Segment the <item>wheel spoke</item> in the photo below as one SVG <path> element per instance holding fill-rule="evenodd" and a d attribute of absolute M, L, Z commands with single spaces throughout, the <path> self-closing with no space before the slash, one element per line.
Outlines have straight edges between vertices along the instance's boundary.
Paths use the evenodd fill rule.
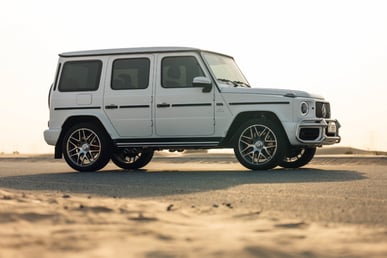
<path fill-rule="evenodd" d="M 73 137 L 69 139 L 69 143 L 75 146 L 79 146 L 78 145 L 80 141 L 77 139 Z"/>
<path fill-rule="evenodd" d="M 246 161 L 251 164 L 258 165 L 266 163 L 270 161 L 274 156 L 277 149 L 277 142 L 276 137 L 273 132 L 270 128 L 264 125 L 252 125 L 244 130 L 241 135 L 239 139 L 239 152 Z"/>
<path fill-rule="evenodd" d="M 69 153 L 76 152 L 76 150 L 79 148 L 76 146 L 73 148 L 68 150 Z"/>
<path fill-rule="evenodd" d="M 76 163 L 82 165 L 83 163 L 81 158 L 81 154 L 78 154 L 77 156 Z"/>
<path fill-rule="evenodd" d="M 88 166 L 96 161 L 101 151 L 101 146 L 100 141 L 97 134 L 91 130 L 87 128 L 80 128 L 72 133 L 69 137 L 67 141 L 66 151 L 68 156 L 74 164 L 81 166 Z"/>
<path fill-rule="evenodd" d="M 92 137 L 93 138 L 89 141 L 87 142 L 91 145 L 89 146 L 94 146 L 99 147 L 99 145 L 96 145 L 92 143 L 97 142 L 97 143 L 99 142 L 95 140 L 97 139 L 96 135 L 91 135 Z"/>
<path fill-rule="evenodd" d="M 92 163 L 90 162 L 94 161 L 93 155 L 89 152 L 84 155 L 84 156 L 88 163 Z"/>
<path fill-rule="evenodd" d="M 253 147 L 250 145 L 248 145 L 243 149 L 240 151 L 243 153 L 247 150 Z"/>
<path fill-rule="evenodd" d="M 269 149 L 265 147 L 264 149 L 263 147 L 262 154 L 267 159 L 271 159 L 273 155 L 272 154 L 272 153 L 267 150 Z M 263 150 L 267 155 L 267 156 L 263 154 Z"/>
<path fill-rule="evenodd" d="M 82 141 L 82 139 L 86 141 L 87 137 L 86 136 L 86 132 L 83 128 L 80 132 L 81 135 L 82 133 L 81 139 Z"/>
<path fill-rule="evenodd" d="M 253 138 L 251 137 L 249 137 L 245 135 L 244 134 L 241 138 L 245 139 L 250 142 L 252 142 Z"/>
<path fill-rule="evenodd" d="M 70 158 L 71 157 L 77 156 L 78 158 L 79 154 L 80 153 L 75 152 L 74 154 L 70 154 Z"/>
<path fill-rule="evenodd" d="M 240 142 L 243 143 L 248 146 L 252 146 L 252 144 L 241 139 Z"/>
<path fill-rule="evenodd" d="M 266 139 L 270 134 L 272 132 L 270 131 L 269 130 L 266 126 L 263 131 L 259 134 L 259 136 Z"/>

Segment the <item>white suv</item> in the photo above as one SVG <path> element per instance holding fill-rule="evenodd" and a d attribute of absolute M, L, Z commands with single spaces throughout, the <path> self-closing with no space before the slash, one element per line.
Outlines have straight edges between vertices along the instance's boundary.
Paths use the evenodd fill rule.
<path fill-rule="evenodd" d="M 330 104 L 321 97 L 300 91 L 275 89 L 251 88 L 231 56 L 193 48 L 175 47 L 160 47 L 156 48 L 135 48 L 70 52 L 60 54 L 55 81 L 50 89 L 49 100 L 50 114 L 49 129 L 44 132 L 45 141 L 51 145 L 55 145 L 55 158 L 63 157 L 73 169 L 80 171 L 95 171 L 101 169 L 111 160 L 118 166 L 124 169 L 139 169 L 151 161 L 154 151 L 167 149 L 172 150 L 222 148 L 233 148 L 237 158 L 242 165 L 253 170 L 262 170 L 274 168 L 278 165 L 287 168 L 301 167 L 309 162 L 315 154 L 316 147 L 338 143 L 340 139 L 338 132 L 340 126 L 337 120 L 331 119 Z"/>

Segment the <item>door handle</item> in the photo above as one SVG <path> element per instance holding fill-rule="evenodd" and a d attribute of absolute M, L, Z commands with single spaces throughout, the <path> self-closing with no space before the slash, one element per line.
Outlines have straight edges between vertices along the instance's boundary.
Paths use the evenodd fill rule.
<path fill-rule="evenodd" d="M 114 104 L 109 105 L 105 106 L 105 109 L 118 109 L 118 106 Z"/>
<path fill-rule="evenodd" d="M 157 104 L 157 108 L 166 108 L 172 106 L 170 104 L 166 103 L 160 103 L 162 104 Z"/>

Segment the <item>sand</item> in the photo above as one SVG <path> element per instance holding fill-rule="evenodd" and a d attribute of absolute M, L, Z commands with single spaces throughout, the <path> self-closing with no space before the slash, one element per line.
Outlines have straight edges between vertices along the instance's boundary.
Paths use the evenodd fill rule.
<path fill-rule="evenodd" d="M 365 227 L 329 223 L 321 225 L 295 219 L 281 218 L 279 214 L 257 210 L 236 209 L 229 203 L 222 203 L 205 206 L 180 207 L 172 203 L 157 202 L 149 200 L 138 200 L 102 197 L 78 194 L 48 193 L 39 193 L 31 191 L 21 191 L 0 190 L 0 257 L 166 257 L 381 257 L 387 257 L 387 228 L 373 229 Z"/>
<path fill-rule="evenodd" d="M 42 189 L 38 180 L 50 180 L 57 185 L 63 180 L 79 180 L 92 177 L 72 175 L 63 161 L 55 161 L 42 157 L 38 159 L 3 159 L 2 167 L 3 185 L 10 185 L 12 188 L 0 188 L 0 258 L 27 257 L 31 258 L 60 257 L 142 257 L 146 258 L 199 257 L 273 257 L 277 258 L 298 257 L 351 257 L 383 258 L 387 257 L 387 223 L 380 221 L 373 226 L 368 223 L 340 223 L 318 219 L 305 219 L 272 209 L 245 206 L 232 202 L 232 198 L 222 200 L 213 197 L 220 193 L 225 197 L 246 193 L 249 186 L 227 186 L 225 190 L 208 189 L 195 193 L 195 191 L 155 197 L 137 197 L 133 194 L 117 197 L 109 196 L 110 191 L 105 190 L 105 195 L 98 195 L 97 191 L 85 192 L 73 191 L 65 187 L 55 191 L 55 184 L 51 189 L 42 181 Z M 354 163 L 355 168 L 359 161 L 363 167 L 371 161 L 375 163 L 375 169 L 379 171 L 377 175 L 383 175 L 386 170 L 386 158 L 359 160 L 348 157 L 344 158 L 321 157 L 316 159 L 324 170 L 312 170 L 313 175 L 306 177 L 304 185 L 297 182 L 305 172 L 291 172 L 296 179 L 286 183 L 274 178 L 289 172 L 267 173 L 257 177 L 255 183 L 257 187 L 275 187 L 281 191 L 286 185 L 291 184 L 295 187 L 313 187 L 330 184 L 342 187 L 349 185 L 367 187 L 367 179 L 370 175 L 349 171 L 348 165 Z M 154 184 L 158 178 L 172 178 L 179 179 L 179 187 L 183 187 L 183 178 L 190 178 L 206 168 L 224 169 L 230 167 L 235 170 L 230 177 L 220 173 L 214 177 L 202 176 L 206 178 L 211 178 L 246 181 L 234 176 L 241 167 L 234 161 L 226 160 L 214 161 L 215 157 L 201 157 L 193 155 L 185 159 L 174 159 L 159 157 L 152 163 L 150 171 L 160 169 L 160 164 L 169 169 L 177 169 L 182 166 L 189 168 L 195 165 L 197 171 L 187 172 L 174 177 L 167 171 L 160 171 L 154 176 L 145 177 L 137 176 L 133 177 L 114 171 L 105 177 L 101 173 L 94 182 L 105 188 L 114 185 L 114 180 L 103 186 L 104 177 L 116 180 L 119 176 L 128 180 L 142 182 L 143 178 L 152 179 Z M 378 197 L 374 203 L 386 204 L 385 190 L 377 192 L 367 191 Z M 41 174 L 30 176 L 28 171 L 40 171 L 39 166 L 46 169 Z M 6 179 L 11 176 L 13 167 L 22 176 Z M 248 182 L 252 176 L 242 171 L 241 177 Z M 266 178 L 272 178 L 263 184 L 256 184 Z M 144 181 L 139 187 L 149 187 Z M 365 203 L 364 209 L 373 208 Z M 207 183 L 199 181 L 197 187 Z M 297 201 L 297 199 L 285 199 L 283 201 Z M 336 171 L 331 172 L 327 170 L 337 167 Z M 384 175 L 378 185 L 383 185 Z M 373 200 L 372 195 L 363 200 Z M 297 197 L 303 198 L 302 190 Z M 379 208 L 379 213 L 384 210 L 385 206 Z M 204 199 L 213 196 L 210 202 Z M 35 185 L 31 188 L 27 187 L 29 183 Z M 18 188 L 19 182 L 24 185 Z M 361 205 L 362 199 L 356 205 Z M 22 169 L 29 166 L 29 170 Z M 317 177 L 317 181 L 310 180 Z"/>

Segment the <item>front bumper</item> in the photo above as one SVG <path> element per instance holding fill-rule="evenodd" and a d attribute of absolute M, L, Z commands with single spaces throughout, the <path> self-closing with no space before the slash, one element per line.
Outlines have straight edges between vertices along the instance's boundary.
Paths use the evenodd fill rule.
<path fill-rule="evenodd" d="M 341 126 L 339 122 L 335 119 L 312 119 L 310 120 L 304 120 L 297 125 L 297 132 L 296 137 L 298 141 L 304 144 L 317 145 L 330 145 L 338 143 L 341 141 L 341 137 L 339 135 L 339 129 Z"/>

